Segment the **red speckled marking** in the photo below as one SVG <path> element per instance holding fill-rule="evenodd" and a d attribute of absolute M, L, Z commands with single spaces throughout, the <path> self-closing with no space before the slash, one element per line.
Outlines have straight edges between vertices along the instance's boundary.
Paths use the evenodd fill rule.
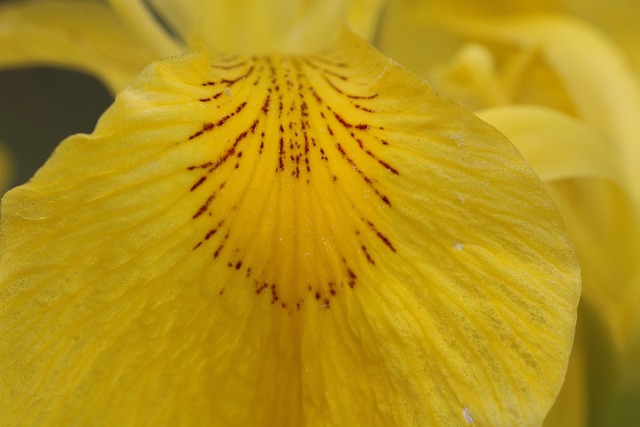
<path fill-rule="evenodd" d="M 194 253 L 209 252 L 211 261 L 227 268 L 230 274 L 240 274 L 256 296 L 268 295 L 269 304 L 293 313 L 314 302 L 323 309 L 331 308 L 333 299 L 357 291 L 360 268 L 377 268 L 371 245 L 380 245 L 393 255 L 398 250 L 374 219 L 359 211 L 359 202 L 340 202 L 355 212 L 347 235 L 329 235 L 337 244 L 327 245 L 319 240 L 312 247 L 313 263 L 303 261 L 308 254 L 296 253 L 297 239 L 311 239 L 315 237 L 301 236 L 305 228 L 292 233 L 289 226 L 284 227 L 286 239 L 291 239 L 291 249 L 286 250 L 267 242 L 273 253 L 266 249 L 262 258 L 256 258 L 253 241 L 241 242 L 235 236 L 244 225 L 233 221 L 255 194 L 251 193 L 252 188 L 236 189 L 236 174 L 253 174 L 259 164 L 272 164 L 276 188 L 286 188 L 296 183 L 293 198 L 309 194 L 311 202 L 300 215 L 306 215 L 319 229 L 319 235 L 333 233 L 330 218 L 313 218 L 313 206 L 318 204 L 324 213 L 330 209 L 321 204 L 337 203 L 339 198 L 347 200 L 341 185 L 351 185 L 355 182 L 378 200 L 379 209 L 393 209 L 393 204 L 379 178 L 400 175 L 400 170 L 385 159 L 383 147 L 389 143 L 379 135 L 385 129 L 371 120 L 376 114 L 375 102 L 380 96 L 356 76 L 347 63 L 319 57 L 272 57 L 222 60 L 211 66 L 211 76 L 196 85 L 204 92 L 193 100 L 210 109 L 210 117 L 205 123 L 194 123 L 194 130 L 182 143 L 201 144 L 203 152 L 218 153 L 186 168 L 195 177 L 187 191 L 201 202 L 191 216 L 202 233 L 192 247 Z M 331 185 L 337 200 L 315 200 L 318 185 Z M 304 272 L 288 275 L 274 267 L 280 262 L 278 256 L 293 258 L 287 265 Z M 255 218 L 256 228 L 268 219 L 277 221 L 277 217 Z M 221 296 L 229 294 L 228 284 L 215 292 Z M 232 209 L 222 200 L 235 199 Z M 315 262 L 325 266 L 316 272 Z M 301 209 L 295 201 L 292 209 Z M 298 218 L 288 214 L 285 218 Z"/>

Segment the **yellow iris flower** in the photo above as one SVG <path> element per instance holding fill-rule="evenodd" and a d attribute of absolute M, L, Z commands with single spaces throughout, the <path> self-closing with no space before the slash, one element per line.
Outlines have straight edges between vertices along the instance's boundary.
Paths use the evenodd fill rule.
<path fill-rule="evenodd" d="M 260 2 L 151 1 L 173 32 L 166 32 L 141 2 L 112 0 L 109 8 L 97 2 L 39 0 L 0 6 L 0 40 L 11 49 L 0 51 L 3 67 L 48 60 L 94 73 L 119 94 L 90 135 L 75 135 L 65 140 L 29 182 L 8 192 L 2 200 L 0 279 L 0 421 L 20 425 L 163 425 L 280 426 L 541 425 L 563 383 L 574 334 L 580 277 L 577 261 L 560 215 L 538 177 L 504 136 L 462 107 L 439 94 L 343 26 L 343 15 L 364 38 L 372 35 L 381 2 Z M 150 62 L 128 85 L 127 80 Z M 176 38 L 194 46 L 189 51 Z"/>
<path fill-rule="evenodd" d="M 640 401 L 640 269 L 640 96 L 637 23 L 640 11 L 633 2 L 537 1 L 464 2 L 453 4 L 442 2 L 416 3 L 394 1 L 383 23 L 380 44 L 383 50 L 427 79 L 438 91 L 463 103 L 501 131 L 517 146 L 542 179 L 563 214 L 572 240 L 576 245 L 583 272 L 583 292 L 577 339 L 566 386 L 546 425 L 624 425 L 637 418 Z M 600 25 L 612 35 L 613 39 L 588 22 Z M 409 45 L 406 40 L 424 41 Z"/>

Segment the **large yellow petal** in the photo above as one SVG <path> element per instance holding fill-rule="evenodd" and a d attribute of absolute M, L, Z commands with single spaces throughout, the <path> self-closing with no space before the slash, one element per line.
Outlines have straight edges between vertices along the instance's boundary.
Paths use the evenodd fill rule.
<path fill-rule="evenodd" d="M 538 179 L 505 137 L 458 105 L 432 92 L 427 86 L 353 36 L 344 33 L 335 49 L 322 54 L 302 56 L 221 57 L 192 53 L 153 64 L 118 97 L 92 134 L 68 138 L 29 183 L 8 193 L 2 201 L 0 311 L 0 419 L 31 425 L 107 424 L 299 426 L 362 425 L 540 425 L 562 383 L 572 340 L 579 289 L 579 269 L 559 216 Z"/>
<path fill-rule="evenodd" d="M 0 67 L 20 67 L 45 64 L 78 69 L 93 75 L 102 81 L 114 92 L 120 90 L 154 58 L 153 53 L 144 43 L 139 42 L 108 8 L 99 2 L 71 0 L 31 0 L 0 4 Z"/>

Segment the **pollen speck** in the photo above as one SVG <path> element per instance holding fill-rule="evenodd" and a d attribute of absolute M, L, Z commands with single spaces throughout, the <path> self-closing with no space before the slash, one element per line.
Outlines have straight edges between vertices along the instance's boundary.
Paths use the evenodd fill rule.
<path fill-rule="evenodd" d="M 464 407 L 462 413 L 465 420 L 468 424 L 473 424 L 474 422 L 474 420 L 470 411 L 468 407 Z"/>

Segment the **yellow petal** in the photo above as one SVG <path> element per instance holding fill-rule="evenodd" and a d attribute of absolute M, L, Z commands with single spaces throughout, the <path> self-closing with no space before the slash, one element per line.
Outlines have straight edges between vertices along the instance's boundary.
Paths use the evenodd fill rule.
<path fill-rule="evenodd" d="M 440 92 L 456 100 L 472 110 L 495 105 L 504 104 L 507 100 L 507 95 L 498 75 L 493 55 L 487 47 L 476 43 L 471 43 L 462 47 L 451 60 L 446 63 L 434 67 L 428 79 L 431 85 Z"/>
<path fill-rule="evenodd" d="M 583 272 L 583 298 L 595 307 L 607 325 L 618 349 L 626 351 L 634 339 L 640 319 L 637 307 L 640 301 L 637 296 L 638 279 L 640 264 L 640 231 L 630 192 L 620 171 L 621 167 L 610 146 L 595 132 L 574 119 L 549 109 L 531 106 L 510 106 L 490 109 L 479 112 L 479 116 L 503 132 L 519 149 L 545 183 L 564 217 L 572 240 L 576 245 Z"/>
<path fill-rule="evenodd" d="M 241 2 L 233 0 L 186 0 L 179 2 L 168 0 L 150 0 L 159 13 L 183 39 L 203 44 L 214 51 L 229 53 L 260 54 L 276 51 L 287 53 L 306 53 L 324 49 L 334 38 L 338 32 L 342 23 L 345 6 L 341 0 L 315 0 L 311 1 L 293 0 L 266 1 L 262 0 L 246 0 Z"/>
<path fill-rule="evenodd" d="M 566 377 L 561 391 L 550 412 L 545 419 L 543 427 L 586 427 L 588 410 L 587 391 L 588 382 L 587 379 L 587 352 L 585 346 L 585 337 L 583 337 L 584 332 L 580 327 L 585 324 L 579 321 L 577 330 Z"/>
<path fill-rule="evenodd" d="M 481 1 L 473 0 L 443 1 L 433 0 L 431 1 L 390 1 L 386 6 L 381 21 L 377 44 L 383 52 L 424 78 L 430 77 L 432 67 L 448 63 L 457 51 L 469 43 L 480 43 L 478 39 L 467 39 L 445 23 L 443 18 L 477 16 L 500 16 L 544 9 L 558 0 L 543 0 L 525 1 L 503 0 Z"/>
<path fill-rule="evenodd" d="M 118 97 L 92 134 L 69 137 L 29 183 L 6 194 L 2 204 L 0 287 L 0 390 L 0 419 L 37 425 L 89 424 L 99 419 L 103 424 L 300 426 L 349 425 L 540 425 L 562 383 L 572 339 L 578 295 L 579 270 L 559 215 L 537 178 L 505 137 L 456 104 L 433 93 L 427 86 L 350 34 L 343 34 L 335 48 L 323 54 L 302 56 L 219 57 L 193 53 L 154 64 Z"/>
<path fill-rule="evenodd" d="M 381 21 L 379 34 L 376 46 L 384 53 L 421 77 L 427 79 L 433 66 L 448 63 L 454 54 L 464 45 L 465 41 L 450 31 L 445 31 L 427 20 L 431 15 L 428 5 L 434 4 L 425 2 L 391 1 L 386 7 Z"/>
<path fill-rule="evenodd" d="M 138 42 L 109 9 L 98 2 L 88 2 L 57 0 L 34 0 L 0 4 L 0 67 L 20 67 L 43 64 L 47 64 L 78 69 L 93 75 L 102 81 L 114 92 L 121 89 L 154 58 L 145 45 Z"/>
<path fill-rule="evenodd" d="M 537 45 L 518 46 L 496 37 L 485 37 L 482 33 L 466 31 L 465 27 L 467 20 L 474 24 L 483 16 L 503 15 L 521 9 L 519 2 L 479 3 L 463 7 L 458 3 L 433 2 L 410 4 L 402 2 L 393 2 L 385 14 L 379 43 L 382 50 L 433 84 L 436 89 L 473 109 L 490 107 L 507 103 L 533 103 L 548 106 L 573 114 L 575 110 L 561 80 L 543 60 Z M 461 80 L 461 70 L 467 77 Z"/>
<path fill-rule="evenodd" d="M 390 0 L 348 0 L 346 7 L 346 19 L 352 31 L 361 37 L 369 41 L 373 41 L 377 34 L 380 16 Z"/>
<path fill-rule="evenodd" d="M 640 85 L 622 52 L 605 36 L 592 27 L 573 19 L 557 16 L 529 16 L 502 20 L 468 18 L 453 24 L 462 34 L 483 39 L 488 39 L 506 44 L 512 43 L 523 49 L 534 47 L 539 50 L 543 60 L 561 79 L 570 96 L 578 116 L 597 131 L 602 133 L 614 147 L 637 205 L 640 206 L 640 176 L 637 161 L 640 157 L 640 121 L 636 120 L 640 112 Z"/>
<path fill-rule="evenodd" d="M 171 31 L 184 40 L 187 40 L 193 36 L 193 26 L 198 15 L 198 10 L 199 4 L 198 0 L 185 0 L 181 1 L 165 0 L 148 0 L 147 2 L 155 13 L 159 16 Z"/>
<path fill-rule="evenodd" d="M 145 4 L 143 0 L 108 0 L 113 11 L 117 13 L 124 23 L 128 24 L 131 33 L 137 36 L 146 43 L 150 50 L 154 52 L 157 57 L 166 57 L 177 54 L 182 50 L 182 46 L 169 34 L 154 14 L 152 10 Z"/>
<path fill-rule="evenodd" d="M 566 10 L 588 21 L 595 24 L 606 31 L 610 35 L 615 38 L 615 40 L 626 52 L 635 65 L 636 73 L 640 70 L 640 47 L 637 42 L 639 34 L 637 22 L 640 22 L 640 10 L 635 3 L 627 0 L 614 0 L 606 2 L 594 2 L 582 0 L 565 0 L 562 2 Z"/>
<path fill-rule="evenodd" d="M 151 4 L 175 31 L 188 40 L 198 31 L 205 31 L 200 36 L 208 39 L 210 46 L 216 49 L 232 51 L 257 49 L 258 51 L 277 43 L 277 39 L 289 29 L 295 20 L 306 21 L 298 25 L 297 37 L 301 37 L 300 30 L 309 35 L 316 33 L 312 38 L 326 39 L 326 30 L 321 32 L 319 17 L 324 16 L 339 23 L 345 17 L 350 29 L 358 35 L 370 41 L 375 37 L 380 15 L 388 0 L 350 0 L 342 2 L 319 0 L 310 1 L 290 0 L 255 1 L 251 3 L 230 1 L 220 1 L 214 2 L 198 0 L 190 0 L 178 2 L 170 0 L 150 0 Z M 313 46 L 303 46 L 310 40 L 297 40 L 299 44 L 309 51 L 313 51 Z M 248 25 L 252 27 L 251 33 L 246 31 Z M 239 21 L 244 24 L 236 26 Z M 217 21 L 214 26 L 212 20 Z"/>
<path fill-rule="evenodd" d="M 605 140 L 592 129 L 572 117 L 545 107 L 526 105 L 510 105 L 477 111 L 478 116 L 503 132 L 517 147 L 542 180 L 548 182 L 577 177 L 596 177 L 624 185 L 624 180 L 616 156 Z"/>

